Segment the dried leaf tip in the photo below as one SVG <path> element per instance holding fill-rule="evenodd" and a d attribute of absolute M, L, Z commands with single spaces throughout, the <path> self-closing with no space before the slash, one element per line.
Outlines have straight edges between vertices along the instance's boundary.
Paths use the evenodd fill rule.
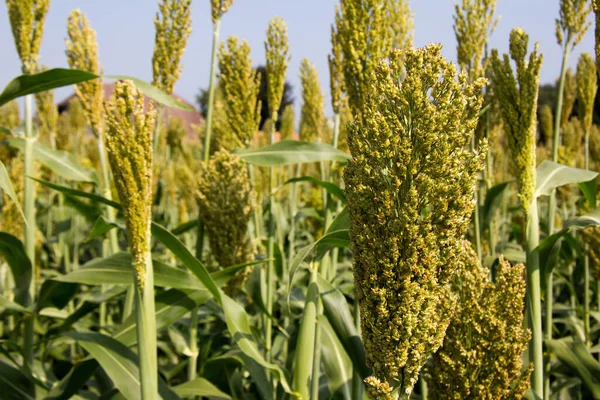
<path fill-rule="evenodd" d="M 139 288 L 144 287 L 145 266 L 150 250 L 150 234 L 152 191 L 152 138 L 155 122 L 156 113 L 151 103 L 144 110 L 144 97 L 131 81 L 116 81 L 114 95 L 105 107 L 107 127 L 106 142 L 110 164 L 114 175 L 115 185 L 122 206 L 128 232 L 131 251 Z"/>

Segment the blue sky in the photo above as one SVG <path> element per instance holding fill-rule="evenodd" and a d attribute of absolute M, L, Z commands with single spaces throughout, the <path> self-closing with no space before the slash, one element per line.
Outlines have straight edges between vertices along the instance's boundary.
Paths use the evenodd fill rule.
<path fill-rule="evenodd" d="M 157 0 L 52 0 L 45 28 L 45 33 L 41 51 L 41 63 L 51 67 L 67 67 L 64 53 L 67 16 L 72 9 L 79 8 L 87 15 L 98 36 L 100 60 L 106 74 L 130 75 L 149 81 L 152 76 L 151 61 L 154 37 L 153 19 L 157 9 Z M 330 26 L 334 18 L 334 7 L 338 0 L 236 0 L 222 22 L 221 40 L 232 34 L 247 40 L 252 47 L 252 55 L 255 65 L 264 63 L 264 39 L 269 20 L 278 15 L 287 22 L 292 57 L 287 77 L 294 87 L 297 109 L 300 104 L 298 69 L 304 56 L 317 65 L 323 89 L 327 93 L 329 88 L 327 58 L 330 48 Z M 520 26 L 528 32 L 533 42 L 538 41 L 544 56 L 541 81 L 545 83 L 555 80 L 560 70 L 561 50 L 555 39 L 555 19 L 558 15 L 559 0 L 498 0 L 497 14 L 501 19 L 489 45 L 505 53 L 508 46 L 508 36 L 511 28 Z M 174 91 L 192 102 L 199 87 L 207 87 L 212 35 L 209 0 L 192 0 L 193 30 L 183 59 L 184 69 Z M 442 43 L 444 55 L 454 61 L 456 57 L 456 42 L 452 28 L 454 0 L 412 0 L 411 5 L 416 18 L 415 46 L 421 46 L 434 42 Z M 4 0 L 0 2 L 0 87 L 4 87 L 10 79 L 20 74 L 20 64 L 14 46 Z M 570 66 L 575 67 L 580 52 L 594 52 L 593 25 L 570 58 Z M 57 91 L 56 96 L 58 101 L 70 94 L 73 90 L 65 88 Z M 327 96 L 327 113 L 331 110 Z"/>

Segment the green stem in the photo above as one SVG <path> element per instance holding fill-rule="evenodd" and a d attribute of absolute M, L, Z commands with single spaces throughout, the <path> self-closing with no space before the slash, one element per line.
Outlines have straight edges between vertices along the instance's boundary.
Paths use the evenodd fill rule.
<path fill-rule="evenodd" d="M 588 347 L 591 347 L 590 326 L 590 303 L 591 299 L 590 292 L 590 262 L 588 252 L 589 254 L 589 247 L 588 243 L 584 243 L 584 328 L 586 343 Z M 584 168 L 589 171 L 589 130 L 585 133 L 584 156 Z M 592 209 L 596 207 L 596 204 L 592 204 Z"/>
<path fill-rule="evenodd" d="M 136 286 L 135 295 L 138 347 L 138 351 L 140 367 L 141 391 L 143 400 L 153 400 L 157 399 L 158 389 L 156 324 L 153 268 L 150 251 L 145 256 L 144 284 L 141 288 L 135 276 Z"/>
<path fill-rule="evenodd" d="M 35 256 L 35 231 L 36 227 L 35 214 L 35 198 L 36 196 L 34 182 L 30 177 L 35 176 L 34 169 L 34 156 L 33 151 L 35 138 L 33 128 L 33 114 L 32 95 L 25 96 L 25 108 L 24 112 L 25 120 L 25 137 L 24 160 L 24 205 L 25 223 L 24 242 L 26 254 L 31 261 L 30 280 L 24 306 L 29 308 L 34 304 L 35 296 L 36 257 Z M 34 360 L 34 316 L 25 319 L 24 346 L 24 352 L 25 364 L 28 368 L 32 368 L 32 364 Z"/>
<path fill-rule="evenodd" d="M 293 258 L 295 254 L 295 238 L 296 224 L 297 202 L 297 183 L 292 183 L 292 187 L 290 192 L 289 201 L 290 224 L 290 228 L 288 236 L 288 266 L 291 265 Z M 300 175 L 301 168 L 301 164 L 297 164 L 295 173 L 293 177 L 294 178 Z"/>
<path fill-rule="evenodd" d="M 275 180 L 274 167 L 269 167 L 269 196 L 268 201 L 269 207 L 268 230 L 268 259 L 266 275 L 266 306 L 268 315 L 273 315 L 274 289 L 274 265 L 275 227 L 275 220 L 274 216 L 275 212 L 273 195 L 273 191 L 275 187 Z M 265 329 L 265 346 L 267 361 L 271 362 L 272 338 L 272 323 L 267 319 Z M 278 118 L 278 114 L 276 110 L 272 114 L 272 122 L 270 136 L 270 144 L 275 144 L 275 129 Z"/>
<path fill-rule="evenodd" d="M 211 63 L 209 79 L 209 91 L 208 108 L 206 124 L 206 130 L 204 144 L 204 160 L 206 161 L 209 159 L 211 138 L 212 134 L 212 121 L 215 97 L 215 91 L 216 87 L 215 83 L 215 79 L 217 63 L 217 49 L 219 41 L 220 27 L 220 21 L 218 18 L 213 25 L 213 37 L 211 57 Z"/>
<path fill-rule="evenodd" d="M 321 337 L 322 333 L 320 325 L 317 323 L 315 323 L 315 338 L 314 342 L 312 370 L 311 389 L 311 399 L 317 400 L 319 397 L 319 385 L 321 358 Z M 316 310 L 315 321 L 323 312 L 323 306 L 317 294 Z"/>
<path fill-rule="evenodd" d="M 353 366 L 352 387 L 352 400 L 362 400 L 363 390 L 363 382 L 360 375 L 358 370 Z M 360 311 L 358 303 L 356 299 L 356 291 L 355 293 L 355 302 L 353 310 L 354 321 L 357 331 L 360 335 L 361 326 L 360 328 Z"/>
<path fill-rule="evenodd" d="M 190 349 L 192 354 L 190 357 L 188 365 L 188 381 L 196 380 L 197 372 L 198 352 L 199 352 L 197 340 L 198 313 L 196 308 L 191 312 L 190 325 Z"/>
<path fill-rule="evenodd" d="M 527 295 L 526 299 L 527 307 L 528 325 L 532 334 L 532 338 L 529 347 L 529 359 L 534 363 L 534 369 L 531 379 L 531 387 L 533 391 L 539 398 L 543 398 L 544 390 L 544 371 L 543 348 L 540 288 L 540 275 L 539 254 L 537 250 L 539 243 L 539 220 L 537 204 L 537 200 L 535 196 L 529 208 L 527 223 L 527 235 L 526 240 L 527 262 Z"/>
<path fill-rule="evenodd" d="M 569 53 L 569 43 L 564 46 L 562 61 L 561 72 L 559 83 L 557 105 L 554 121 L 554 130 L 552 154 L 552 161 L 558 162 L 558 152 L 560 143 L 561 113 L 562 115 L 563 98 L 566 72 Z M 546 329 L 545 336 L 547 340 L 552 340 L 553 314 L 553 274 L 549 273 L 546 282 L 545 317 L 546 315 Z M 549 199 L 548 216 L 548 235 L 554 234 L 555 224 L 556 202 L 556 190 L 554 189 L 551 194 Z M 544 400 L 550 399 L 550 363 L 548 359 L 545 368 L 546 373 L 544 379 L 545 395 Z"/>

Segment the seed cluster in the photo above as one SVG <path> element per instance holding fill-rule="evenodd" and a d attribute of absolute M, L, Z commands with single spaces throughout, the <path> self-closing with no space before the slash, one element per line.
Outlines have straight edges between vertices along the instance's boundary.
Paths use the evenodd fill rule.
<path fill-rule="evenodd" d="M 24 74 L 30 74 L 34 73 L 37 67 L 43 34 L 43 29 L 45 20 L 50 4 L 50 0 L 6 0 L 10 23 L 17 51 L 22 63 L 22 69 Z"/>

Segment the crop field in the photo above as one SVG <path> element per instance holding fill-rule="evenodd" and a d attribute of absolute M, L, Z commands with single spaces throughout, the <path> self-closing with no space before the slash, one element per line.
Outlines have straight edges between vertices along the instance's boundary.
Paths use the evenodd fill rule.
<path fill-rule="evenodd" d="M 22 74 L 0 84 L 0 400 L 119 399 L 346 399 L 600 400 L 600 209 L 598 205 L 598 172 L 600 168 L 600 98 L 597 94 L 600 59 L 600 0 L 547 0 L 558 6 L 555 37 L 544 38 L 560 48 L 562 60 L 555 84 L 540 84 L 544 55 L 525 29 L 515 28 L 503 39 L 506 54 L 489 44 L 499 20 L 495 0 L 457 0 L 451 18 L 457 46 L 452 61 L 440 44 L 414 47 L 415 18 L 409 0 L 338 0 L 329 37 L 329 88 L 321 88 L 318 67 L 306 58 L 300 62 L 297 108 L 287 80 L 292 52 L 285 20 L 274 16 L 265 28 L 264 49 L 251 49 L 246 39 L 220 34 L 237 2 L 230 0 L 157 0 L 151 82 L 127 75 L 104 75 L 93 17 L 75 8 L 66 20 L 64 50 L 68 68 L 42 65 L 40 51 L 51 0 L 5 0 L 6 15 L 0 16 L 13 35 L 0 40 L 14 43 Z M 198 109 L 173 92 L 182 72 L 196 2 L 210 3 L 211 15 L 201 16 L 213 28 L 208 87 L 198 95 Z M 73 95 L 57 103 L 54 90 L 73 89 Z M 585 48 L 587 33 L 596 43 Z"/>

